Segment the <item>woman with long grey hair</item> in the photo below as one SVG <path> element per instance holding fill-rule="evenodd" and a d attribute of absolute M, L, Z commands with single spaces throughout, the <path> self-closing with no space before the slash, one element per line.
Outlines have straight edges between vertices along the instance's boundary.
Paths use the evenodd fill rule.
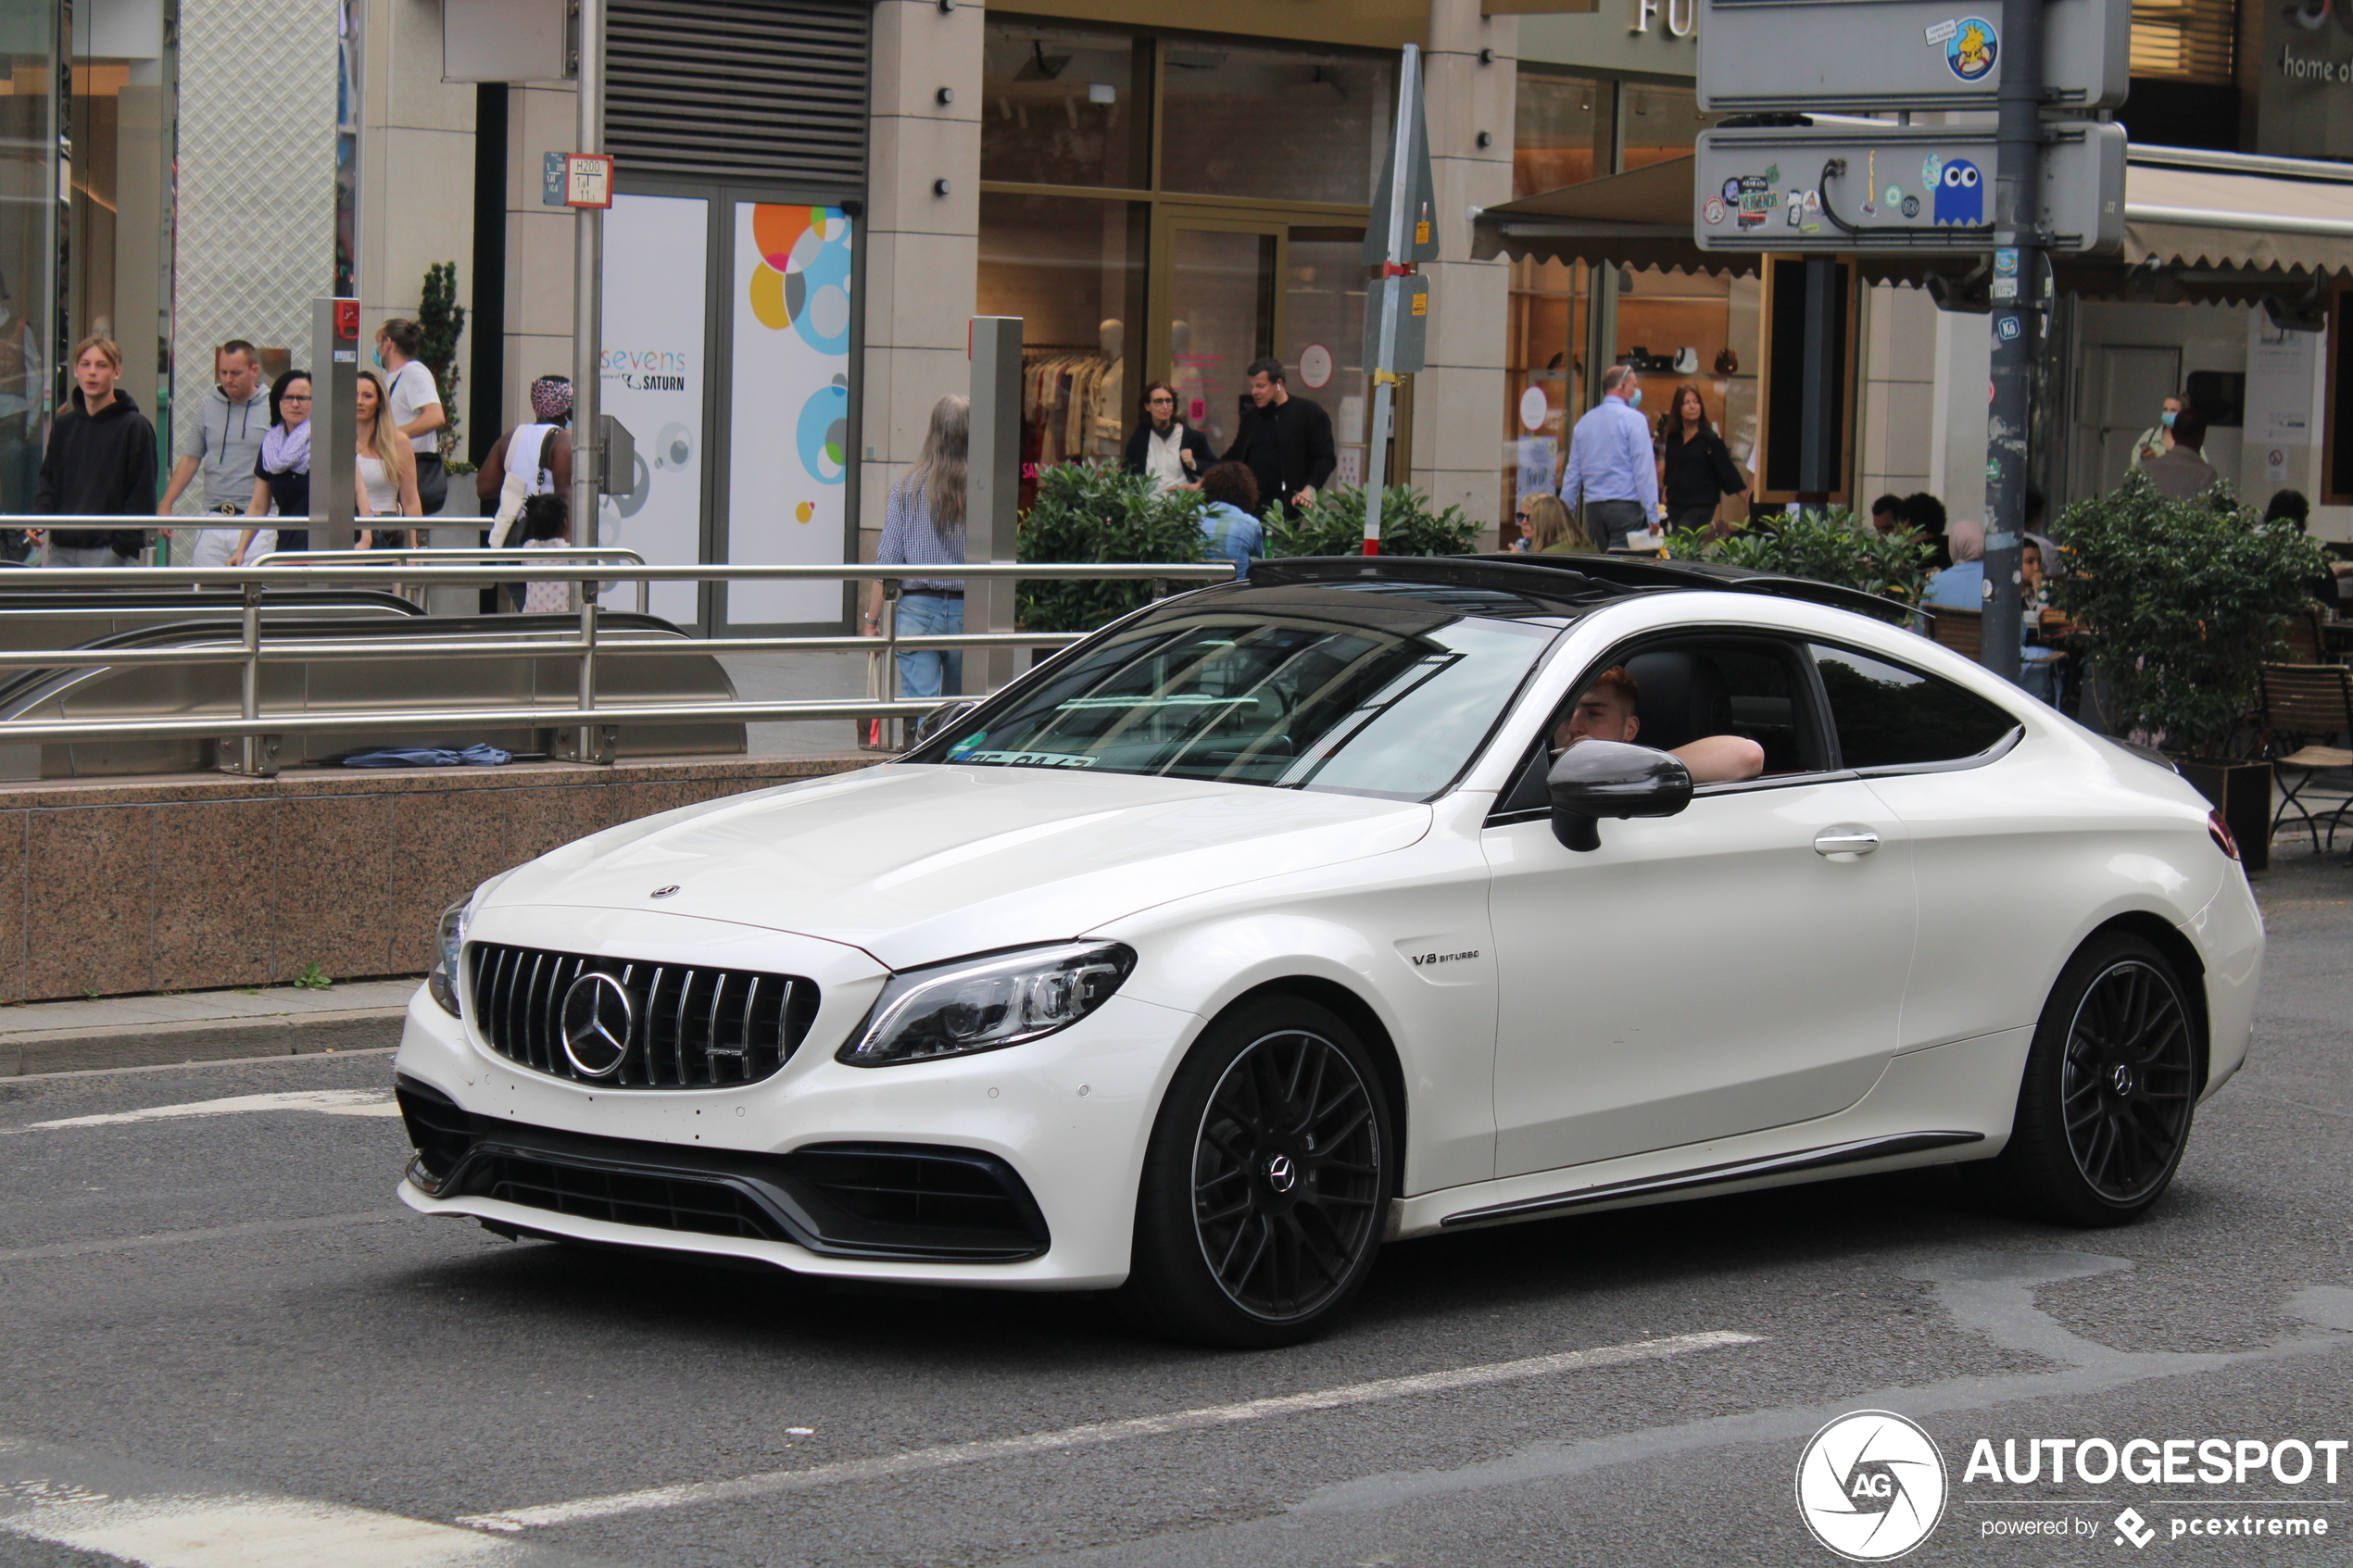
<path fill-rule="evenodd" d="M 918 462 L 890 488 L 875 563 L 914 566 L 964 563 L 969 407 L 967 398 L 950 395 L 935 405 Z M 963 629 L 964 583 L 961 578 L 927 578 L 911 575 L 901 578 L 897 629 L 904 636 L 959 634 Z M 954 651 L 917 650 L 897 653 L 900 695 L 911 699 L 962 694 L 962 654 Z M 883 586 L 878 581 L 870 585 L 861 625 L 864 634 L 879 635 Z"/>

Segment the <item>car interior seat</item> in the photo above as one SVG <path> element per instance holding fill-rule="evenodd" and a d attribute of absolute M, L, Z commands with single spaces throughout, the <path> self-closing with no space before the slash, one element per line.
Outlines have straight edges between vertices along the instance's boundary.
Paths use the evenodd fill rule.
<path fill-rule="evenodd" d="M 1636 655 L 1626 666 L 1640 692 L 1638 745 L 1670 751 L 1704 736 L 1734 731 L 1727 684 L 1717 661 L 1704 654 L 1676 650 L 1663 650 Z"/>

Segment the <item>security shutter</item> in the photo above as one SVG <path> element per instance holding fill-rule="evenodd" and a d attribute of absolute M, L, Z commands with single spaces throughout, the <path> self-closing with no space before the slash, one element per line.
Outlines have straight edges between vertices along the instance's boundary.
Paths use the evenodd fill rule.
<path fill-rule="evenodd" d="M 768 182 L 855 192 L 863 185 L 866 160 L 871 10 L 862 0 L 611 0 L 607 14 L 607 144 L 622 171 L 711 181 Z"/>

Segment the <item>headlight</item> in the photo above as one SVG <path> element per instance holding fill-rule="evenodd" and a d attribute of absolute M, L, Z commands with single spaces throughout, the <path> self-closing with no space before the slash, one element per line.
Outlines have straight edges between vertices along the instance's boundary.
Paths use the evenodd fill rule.
<path fill-rule="evenodd" d="M 1081 1020 L 1111 997 L 1135 966 L 1136 954 L 1116 943 L 1070 943 L 952 961 L 895 974 L 886 985 L 859 1037 L 837 1053 L 837 1060 L 852 1065 L 875 1067 L 996 1049 L 1040 1038 Z"/>
<path fill-rule="evenodd" d="M 457 988 L 459 960 L 472 904 L 476 894 L 451 905 L 440 915 L 436 943 L 436 962 L 428 977 L 428 988 L 434 1000 L 453 1016 L 461 1016 L 461 1006 Z"/>

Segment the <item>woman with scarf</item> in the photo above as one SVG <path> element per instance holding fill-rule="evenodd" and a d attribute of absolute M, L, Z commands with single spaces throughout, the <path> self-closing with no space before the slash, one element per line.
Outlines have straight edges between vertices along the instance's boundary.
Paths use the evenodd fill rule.
<path fill-rule="evenodd" d="M 277 378 L 269 394 L 271 423 L 257 459 L 253 495 L 246 511 L 249 518 L 268 517 L 273 508 L 282 519 L 309 517 L 311 379 L 307 371 L 292 369 Z M 279 531 L 256 526 L 244 531 L 228 563 L 235 567 L 279 547 L 296 551 L 308 547 L 308 528 Z"/>

